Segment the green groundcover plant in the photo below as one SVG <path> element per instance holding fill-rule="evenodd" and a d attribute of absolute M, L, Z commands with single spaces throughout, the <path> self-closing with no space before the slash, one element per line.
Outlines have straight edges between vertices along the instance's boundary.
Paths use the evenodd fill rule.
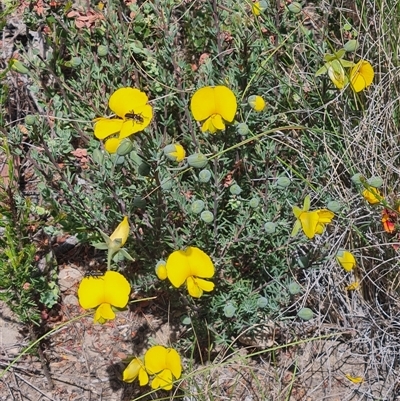
<path fill-rule="evenodd" d="M 315 315 L 312 309 L 294 302 L 302 293 L 302 271 L 336 264 L 347 281 L 345 292 L 359 291 L 360 283 L 356 249 L 366 244 L 365 224 L 351 222 L 351 209 L 337 195 L 338 182 L 333 182 L 335 155 L 339 155 L 347 191 L 367 208 L 374 204 L 381 207 L 383 230 L 396 238 L 399 203 L 378 192 L 383 183 L 379 176 L 360 170 L 345 143 L 343 109 L 352 115 L 352 130 L 368 105 L 368 93 L 375 83 L 374 54 L 359 48 L 358 33 L 349 20 L 327 21 L 327 33 L 305 27 L 308 14 L 300 3 L 290 2 L 276 9 L 265 2 L 170 2 L 88 2 L 87 7 L 66 2 L 25 2 L 20 8 L 29 30 L 43 27 L 44 49 L 20 47 L 18 54 L 10 60 L 7 73 L 25 82 L 26 94 L 31 100 L 15 121 L 11 116 L 2 132 L 2 144 L 12 177 L 12 160 L 21 157 L 28 162 L 36 177 L 37 200 L 19 190 L 18 183 L 4 183 L 1 248 L 0 283 L 4 297 L 22 317 L 33 308 L 32 321 L 39 323 L 39 308 L 52 308 L 58 298 L 54 265 L 43 274 L 35 274 L 37 249 L 31 242 L 30 224 L 43 230 L 51 238 L 63 233 L 75 234 L 80 242 L 104 251 L 103 270 L 91 272 L 79 284 L 78 295 L 82 308 L 94 311 L 94 324 L 113 320 L 117 311 L 126 308 L 132 288 L 146 297 L 156 297 L 162 291 L 170 294 L 171 309 L 179 310 L 183 323 L 192 325 L 197 336 L 182 338 L 178 344 L 155 344 L 141 357 L 132 357 L 123 374 L 123 381 L 169 390 L 181 376 L 183 345 L 211 335 L 211 343 L 229 345 L 233 338 L 271 319 L 311 320 Z M 7 83 L 3 83 L 2 108 L 7 104 Z M 129 273 L 134 263 L 136 274 Z"/>

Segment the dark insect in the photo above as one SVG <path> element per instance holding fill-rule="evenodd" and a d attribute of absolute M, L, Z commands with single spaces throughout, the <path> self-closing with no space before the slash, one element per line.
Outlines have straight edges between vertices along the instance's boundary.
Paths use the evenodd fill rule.
<path fill-rule="evenodd" d="M 95 278 L 102 277 L 104 276 L 105 272 L 101 271 L 91 270 L 85 272 L 85 277 L 91 277 Z"/>
<path fill-rule="evenodd" d="M 143 117 L 139 114 L 135 114 L 134 112 L 130 113 L 126 113 L 125 115 L 125 118 L 128 118 L 134 120 L 134 121 L 139 123 L 143 123 L 144 121 Z"/>

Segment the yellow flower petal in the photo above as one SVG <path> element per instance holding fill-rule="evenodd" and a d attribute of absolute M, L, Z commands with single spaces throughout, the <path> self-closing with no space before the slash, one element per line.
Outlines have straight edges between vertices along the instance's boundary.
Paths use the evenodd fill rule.
<path fill-rule="evenodd" d="M 189 264 L 190 271 L 192 276 L 204 278 L 209 278 L 213 277 L 215 273 L 215 269 L 210 257 L 203 251 L 196 247 L 189 247 L 184 251 L 178 251 L 180 252 L 184 252 L 187 259 L 187 263 Z"/>
<path fill-rule="evenodd" d="M 177 162 L 179 162 L 183 161 L 186 155 L 185 148 L 184 150 L 183 146 L 178 143 L 177 143 L 170 145 L 171 147 L 171 151 L 168 152 L 168 157 Z"/>
<path fill-rule="evenodd" d="M 261 14 L 261 10 L 259 2 L 256 2 L 252 4 L 252 12 L 254 16 L 259 16 Z"/>
<path fill-rule="evenodd" d="M 319 223 L 326 224 L 331 223 L 332 219 L 334 218 L 334 214 L 333 212 L 328 210 L 329 209 L 320 209 L 316 211 L 318 212 L 318 219 Z"/>
<path fill-rule="evenodd" d="M 156 273 L 157 277 L 161 280 L 165 280 L 167 277 L 167 272 L 166 265 L 162 264 L 157 266 L 156 267 Z"/>
<path fill-rule="evenodd" d="M 84 277 L 81 282 L 78 289 L 78 296 L 79 302 L 81 307 L 85 309 L 90 309 L 95 308 L 104 302 L 104 276 L 100 277 Z"/>
<path fill-rule="evenodd" d="M 374 71 L 372 66 L 369 62 L 364 60 L 360 60 L 352 69 L 350 73 L 350 81 L 352 89 L 356 92 L 359 92 L 369 86 L 373 81 L 374 75 Z"/>
<path fill-rule="evenodd" d="M 112 111 L 121 118 L 125 118 L 125 115 L 129 113 L 140 114 L 148 101 L 147 95 L 143 92 L 136 88 L 125 87 L 127 88 L 121 88 L 115 91 L 111 96 L 109 100 L 109 106 Z"/>
<path fill-rule="evenodd" d="M 364 198 L 368 201 L 368 203 L 372 205 L 375 204 L 380 203 L 381 199 L 383 199 L 383 197 L 379 190 L 377 188 L 371 187 L 369 188 L 364 190 L 362 194 Z"/>
<path fill-rule="evenodd" d="M 94 308 L 103 303 L 107 303 L 117 307 L 125 307 L 128 301 L 130 292 L 130 285 L 123 275 L 117 272 L 111 271 L 107 271 L 104 276 L 98 277 L 86 277 L 82 280 L 78 289 L 78 296 L 80 305 L 85 309 L 89 309 Z"/>
<path fill-rule="evenodd" d="M 354 291 L 359 289 L 360 285 L 361 284 L 357 281 L 350 283 L 349 285 L 344 288 L 349 291 Z"/>
<path fill-rule="evenodd" d="M 203 295 L 203 291 L 197 284 L 195 278 L 191 277 L 188 277 L 186 281 L 187 285 L 187 290 L 188 288 L 189 295 L 195 298 L 199 298 Z"/>
<path fill-rule="evenodd" d="M 123 124 L 123 120 L 119 119 L 114 119 L 100 118 L 95 120 L 94 129 L 94 133 L 95 137 L 101 140 L 109 136 L 119 133 L 121 129 Z"/>
<path fill-rule="evenodd" d="M 111 138 L 106 140 L 104 144 L 105 149 L 108 153 L 112 154 L 116 153 L 116 152 L 118 148 L 121 143 L 122 139 L 118 138 L 120 137 L 114 137 L 116 138 Z"/>
<path fill-rule="evenodd" d="M 127 305 L 131 288 L 129 283 L 123 275 L 117 272 L 111 271 L 107 271 L 103 277 L 105 282 L 104 293 L 104 298 L 106 302 L 118 308 L 123 308 Z"/>
<path fill-rule="evenodd" d="M 152 389 L 162 388 L 164 390 L 171 390 L 173 385 L 172 384 L 172 374 L 170 370 L 166 369 L 156 375 L 153 380 L 151 384 Z"/>
<path fill-rule="evenodd" d="M 215 114 L 219 114 L 226 122 L 232 122 L 236 113 L 237 107 L 237 103 L 235 95 L 230 89 L 225 86 L 218 86 L 214 87 L 203 87 L 196 91 L 191 100 L 190 106 L 194 119 L 198 121 L 203 121 Z"/>
<path fill-rule="evenodd" d="M 112 306 L 108 303 L 102 303 L 96 310 L 94 318 L 95 321 L 102 324 L 107 320 L 112 320 L 115 318 L 115 314 L 111 307 Z"/>
<path fill-rule="evenodd" d="M 181 362 L 179 354 L 173 349 L 157 345 L 149 349 L 146 353 L 144 359 L 145 369 L 152 375 L 156 375 L 152 383 L 152 388 L 155 389 L 159 387 L 167 390 L 172 388 L 172 375 L 177 378 L 181 377 Z"/>
<path fill-rule="evenodd" d="M 179 288 L 183 284 L 184 284 L 186 280 L 191 274 L 185 251 L 175 251 L 168 257 L 166 265 L 167 273 L 169 279 L 171 283 L 174 287 Z"/>
<path fill-rule="evenodd" d="M 301 223 L 304 234 L 310 239 L 311 239 L 315 236 L 318 222 L 319 220 L 318 211 L 314 211 L 310 212 L 304 212 L 301 214 L 299 219 Z"/>
<path fill-rule="evenodd" d="M 122 221 L 117 227 L 111 235 L 110 238 L 111 241 L 120 240 L 119 244 L 121 248 L 125 243 L 129 235 L 130 228 L 127 216 L 124 216 L 124 217 Z"/>
<path fill-rule="evenodd" d="M 166 348 L 160 345 L 157 345 L 152 347 L 145 353 L 144 360 L 145 367 L 148 373 L 152 375 L 160 372 L 166 368 L 166 359 L 168 352 Z"/>
<path fill-rule="evenodd" d="M 213 89 L 215 89 L 215 94 L 216 114 L 219 114 L 224 120 L 228 122 L 232 122 L 235 116 L 237 108 L 237 103 L 236 98 L 234 94 L 230 89 L 225 86 L 217 86 Z"/>
<path fill-rule="evenodd" d="M 142 386 L 146 385 L 149 381 L 148 375 L 144 367 L 144 365 L 142 361 L 138 358 L 134 358 L 125 369 L 123 372 L 123 381 L 130 383 L 134 381 L 138 376 L 139 378 L 139 384 Z"/>
<path fill-rule="evenodd" d="M 354 256 L 351 252 L 344 250 L 345 251 L 342 250 L 337 253 L 336 258 L 338 262 L 343 268 L 344 270 L 348 272 L 352 271 L 356 264 L 356 261 Z"/>
<path fill-rule="evenodd" d="M 214 283 L 209 281 L 190 276 L 190 277 L 187 278 L 187 286 L 189 294 L 190 295 L 195 298 L 199 298 L 203 295 L 203 291 L 210 292 L 214 289 L 215 285 Z"/>
<path fill-rule="evenodd" d="M 364 379 L 360 376 L 353 376 L 349 374 L 345 374 L 345 377 L 353 383 L 357 384 L 365 382 L 364 381 Z"/>
<path fill-rule="evenodd" d="M 170 348 L 169 347 L 167 351 L 166 362 L 166 366 L 172 373 L 175 378 L 178 379 L 180 378 L 182 370 L 181 359 L 178 353 L 175 349 Z"/>
<path fill-rule="evenodd" d="M 217 130 L 223 130 L 225 129 L 225 125 L 221 116 L 222 115 L 216 114 L 211 117 L 212 124 L 215 128 Z"/>
<path fill-rule="evenodd" d="M 209 117 L 207 120 L 206 119 L 202 125 L 201 130 L 203 132 L 210 132 L 211 134 L 215 134 L 213 133 L 217 132 L 217 128 L 213 125 L 213 121 L 212 117 Z"/>

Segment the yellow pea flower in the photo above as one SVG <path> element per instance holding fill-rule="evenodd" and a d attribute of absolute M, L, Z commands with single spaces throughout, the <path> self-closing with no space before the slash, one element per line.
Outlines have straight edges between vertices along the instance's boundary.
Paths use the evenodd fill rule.
<path fill-rule="evenodd" d="M 145 129 L 151 122 L 153 115 L 153 111 L 152 106 L 148 104 L 148 98 L 145 93 L 136 88 L 125 87 L 117 90 L 112 94 L 109 100 L 109 108 L 116 114 L 118 118 L 109 118 L 101 117 L 94 120 L 94 134 L 98 139 L 102 140 L 106 139 L 105 148 L 109 153 L 115 153 L 122 139 Z"/>
<path fill-rule="evenodd" d="M 84 277 L 81 282 L 78 289 L 78 297 L 81 307 L 85 309 L 92 309 L 97 308 L 94 317 L 94 321 L 101 324 L 105 323 L 107 320 L 111 320 L 115 318 L 115 313 L 111 307 L 124 308 L 127 304 L 131 288 L 125 277 L 120 273 L 113 271 L 107 271 L 104 276 L 98 277 Z"/>
<path fill-rule="evenodd" d="M 160 345 L 156 345 L 149 349 L 144 356 L 144 362 L 147 372 L 151 375 L 156 375 L 152 381 L 151 386 L 154 389 L 161 388 L 164 390 L 171 390 L 172 388 L 173 376 L 176 380 L 180 378 L 182 369 L 180 356 L 177 351 L 171 348 L 166 348 Z"/>
<path fill-rule="evenodd" d="M 295 236 L 301 228 L 302 228 L 305 235 L 311 240 L 316 234 L 322 234 L 324 230 L 326 225 L 330 223 L 334 217 L 334 213 L 326 209 L 322 209 L 311 211 L 309 211 L 310 205 L 310 196 L 308 195 L 304 198 L 303 210 L 296 206 L 293 206 L 293 212 L 296 218 L 296 221 L 292 231 L 291 236 Z"/>
<path fill-rule="evenodd" d="M 225 122 L 231 123 L 235 116 L 237 108 L 237 103 L 235 95 L 230 89 L 225 86 L 218 86 L 212 87 L 209 86 L 198 89 L 194 94 L 191 100 L 190 107 L 193 116 L 196 121 L 204 121 L 201 128 L 202 132 L 207 132 L 214 133 L 225 128 Z"/>
<path fill-rule="evenodd" d="M 192 297 L 199 298 L 203 295 L 203 291 L 208 292 L 212 291 L 214 288 L 214 283 L 203 279 L 213 277 L 215 270 L 213 263 L 208 255 L 197 247 L 189 247 L 184 250 L 175 251 L 167 258 L 166 269 L 167 276 L 173 286 L 178 288 L 186 282 L 187 288 L 189 293 Z"/>

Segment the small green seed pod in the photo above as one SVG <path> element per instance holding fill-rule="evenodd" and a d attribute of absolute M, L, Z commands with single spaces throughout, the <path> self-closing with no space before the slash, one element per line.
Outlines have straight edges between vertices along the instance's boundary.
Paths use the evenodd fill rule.
<path fill-rule="evenodd" d="M 150 165 L 144 162 L 138 166 L 138 171 L 139 175 L 144 176 L 149 176 L 151 169 Z"/>

